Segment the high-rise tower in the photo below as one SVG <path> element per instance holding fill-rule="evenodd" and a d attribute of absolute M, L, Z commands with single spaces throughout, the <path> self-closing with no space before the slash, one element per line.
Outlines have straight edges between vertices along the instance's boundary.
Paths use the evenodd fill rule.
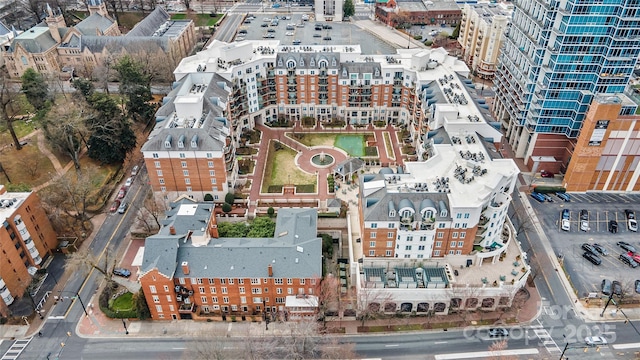
<path fill-rule="evenodd" d="M 505 128 L 507 141 L 513 146 L 517 157 L 524 158 L 529 166 L 536 168 L 538 161 L 551 163 L 548 170 L 563 170 L 570 159 L 570 151 L 573 141 L 578 135 L 590 103 L 596 94 L 624 94 L 640 52 L 640 0 L 515 0 L 511 26 L 507 33 L 495 81 L 496 88 L 495 115 Z M 628 102 L 620 111 L 624 114 L 634 113 L 637 105 Z"/>

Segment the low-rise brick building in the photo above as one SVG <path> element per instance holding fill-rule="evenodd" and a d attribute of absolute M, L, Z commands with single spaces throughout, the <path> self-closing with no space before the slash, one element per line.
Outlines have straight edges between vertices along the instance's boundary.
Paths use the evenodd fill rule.
<path fill-rule="evenodd" d="M 186 198 L 172 204 L 159 234 L 146 238 L 140 282 L 153 319 L 189 319 L 199 316 L 238 316 L 261 315 L 266 312 L 280 314 L 284 318 L 289 317 L 286 305 L 288 295 L 308 299 L 315 297 L 322 273 L 322 250 L 321 239 L 317 237 L 317 213 L 315 209 L 279 209 L 274 238 L 219 238 L 217 224 L 212 203 L 198 203 Z M 294 312 L 301 312 L 299 302 L 294 302 Z M 307 304 L 318 304 L 315 299 Z"/>

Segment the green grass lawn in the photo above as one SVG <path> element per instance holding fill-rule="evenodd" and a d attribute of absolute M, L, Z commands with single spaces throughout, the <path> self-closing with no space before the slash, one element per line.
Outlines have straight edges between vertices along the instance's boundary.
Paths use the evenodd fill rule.
<path fill-rule="evenodd" d="M 261 192 L 268 192 L 269 187 L 273 185 L 280 185 L 293 184 L 297 185 L 310 184 L 316 184 L 316 177 L 306 173 L 296 168 L 295 161 L 296 151 L 284 145 L 280 150 L 275 151 L 274 140 L 269 144 L 269 150 L 265 166 L 265 170 Z"/>
<path fill-rule="evenodd" d="M 128 311 L 133 309 L 134 308 L 133 301 L 133 295 L 131 292 L 127 292 L 114 300 L 113 301 L 111 305 L 111 309 L 114 311 Z"/>
<path fill-rule="evenodd" d="M 365 155 L 365 134 L 350 134 L 348 135 L 337 135 L 334 145 L 339 148 L 344 150 L 352 157 L 361 157 Z"/>
<path fill-rule="evenodd" d="M 294 138 L 291 133 L 286 133 L 287 136 L 307 146 L 334 146 L 347 152 L 352 157 L 360 157 L 365 156 L 365 141 L 367 136 L 371 136 L 371 134 L 344 134 L 346 135 L 329 133 L 303 133 L 305 134 L 296 133 Z"/>

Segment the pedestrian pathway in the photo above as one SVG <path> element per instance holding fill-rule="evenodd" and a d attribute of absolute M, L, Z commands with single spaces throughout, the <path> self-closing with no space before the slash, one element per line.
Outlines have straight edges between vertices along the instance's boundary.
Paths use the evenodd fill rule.
<path fill-rule="evenodd" d="M 57 180 L 65 174 L 74 166 L 73 161 L 70 161 L 63 167 L 57 157 L 49 150 L 48 146 L 45 142 L 45 136 L 41 129 L 35 131 L 37 138 L 37 142 L 39 150 L 48 158 L 54 167 L 56 173 L 53 178 L 46 182 L 40 185 L 36 186 L 32 189 L 35 192 L 47 187 L 53 182 Z"/>
<path fill-rule="evenodd" d="M 320 146 L 308 147 L 291 136 L 297 133 L 316 133 L 320 132 L 338 134 L 373 134 L 378 152 L 378 161 L 384 166 L 399 165 L 403 163 L 396 129 L 392 125 L 382 128 L 377 128 L 372 125 L 362 128 L 356 128 L 349 124 L 340 129 L 324 128 L 319 122 L 312 128 L 303 128 L 298 120 L 292 128 L 274 128 L 259 124 L 255 127 L 262 133 L 261 142 L 257 145 L 258 153 L 252 157 L 255 162 L 254 173 L 246 175 L 247 179 L 251 181 L 249 213 L 255 214 L 258 199 L 268 202 L 286 199 L 291 201 L 300 200 L 319 201 L 319 207 L 328 199 L 336 198 L 336 194 L 329 192 L 327 177 L 332 173 L 335 165 L 349 158 L 347 152 L 333 146 Z M 301 170 L 316 177 L 317 189 L 315 193 L 297 193 L 283 192 L 282 194 L 266 193 L 261 192 L 263 184 L 269 145 L 272 140 L 278 141 L 299 153 L 296 157 L 296 167 Z M 316 166 L 311 161 L 312 157 L 322 153 L 334 157 L 334 163 L 329 166 Z M 384 135 L 387 134 L 393 153 L 389 155 Z"/>

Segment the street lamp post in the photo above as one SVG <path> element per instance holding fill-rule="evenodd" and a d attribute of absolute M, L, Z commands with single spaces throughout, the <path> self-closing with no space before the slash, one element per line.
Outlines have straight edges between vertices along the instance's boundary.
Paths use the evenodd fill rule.
<path fill-rule="evenodd" d="M 122 323 L 125 330 L 125 334 L 128 335 L 129 333 L 127 328 L 125 319 L 124 318 L 120 319 L 122 320 Z"/>

